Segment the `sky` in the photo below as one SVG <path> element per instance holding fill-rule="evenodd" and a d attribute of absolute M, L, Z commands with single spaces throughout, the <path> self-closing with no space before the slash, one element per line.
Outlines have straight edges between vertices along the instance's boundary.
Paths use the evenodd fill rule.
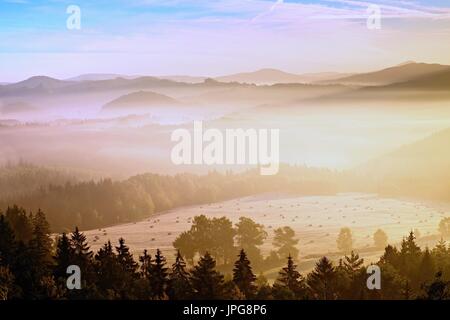
<path fill-rule="evenodd" d="M 408 61 L 450 64 L 450 0 L 373 0 L 369 1 L 349 0 L 104 0 L 91 1 L 73 0 L 32 1 L 28 0 L 0 0 L 0 82 L 15 82 L 37 75 L 45 75 L 63 79 L 86 73 L 115 73 L 133 75 L 190 75 L 215 76 L 267 68 L 275 68 L 295 73 L 335 71 L 344 72 L 360 72 L 374 70 Z M 71 14 L 66 11 L 71 4 L 80 7 L 80 29 L 67 29 L 67 20 Z M 368 29 L 367 22 L 375 4 L 381 11 L 380 29 Z"/>

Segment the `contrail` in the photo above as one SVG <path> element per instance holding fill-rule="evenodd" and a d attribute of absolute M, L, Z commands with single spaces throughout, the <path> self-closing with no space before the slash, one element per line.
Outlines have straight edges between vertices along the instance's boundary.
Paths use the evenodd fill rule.
<path fill-rule="evenodd" d="M 273 11 L 278 5 L 283 4 L 284 0 L 277 0 L 275 4 L 273 4 L 270 10 L 271 11 Z"/>
<path fill-rule="evenodd" d="M 267 13 L 271 12 L 279 5 L 284 3 L 284 0 L 277 0 L 271 7 L 268 11 L 263 12 L 259 14 L 252 19 L 252 22 L 256 21 L 258 18 L 262 16 L 267 14 Z"/>

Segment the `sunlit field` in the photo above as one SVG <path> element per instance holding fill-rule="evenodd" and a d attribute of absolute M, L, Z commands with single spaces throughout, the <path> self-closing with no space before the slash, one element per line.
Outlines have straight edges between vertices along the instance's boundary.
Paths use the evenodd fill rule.
<path fill-rule="evenodd" d="M 161 249 L 170 260 L 175 253 L 172 243 L 180 233 L 189 229 L 193 217 L 197 215 L 205 215 L 212 218 L 225 216 L 235 223 L 243 216 L 248 217 L 263 225 L 268 233 L 268 238 L 262 248 L 263 254 L 268 254 L 272 248 L 273 230 L 280 227 L 289 226 L 294 229 L 299 240 L 300 264 L 304 269 L 312 266 L 304 261 L 322 255 L 341 256 L 336 246 L 336 240 L 341 227 L 350 227 L 353 233 L 355 250 L 370 261 L 372 256 L 378 256 L 382 250 L 374 249 L 373 235 L 379 228 L 387 233 L 389 244 L 397 245 L 411 230 L 420 233 L 418 240 L 422 247 L 432 247 L 440 238 L 437 230 L 440 219 L 450 216 L 450 206 L 416 201 L 409 199 L 380 198 L 372 194 L 339 194 L 335 196 L 319 196 L 299 197 L 277 194 L 267 194 L 206 205 L 175 209 L 155 216 L 140 222 L 119 225 L 85 232 L 95 251 L 109 239 L 115 244 L 120 237 L 127 239 L 127 243 L 135 255 L 141 254 L 144 249 L 152 250 Z"/>

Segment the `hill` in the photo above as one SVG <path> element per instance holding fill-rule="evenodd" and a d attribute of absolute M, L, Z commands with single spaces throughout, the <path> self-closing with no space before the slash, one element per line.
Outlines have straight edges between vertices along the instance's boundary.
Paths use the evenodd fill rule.
<path fill-rule="evenodd" d="M 428 90 L 432 91 L 437 90 L 441 90 L 450 91 L 450 68 L 446 69 L 446 70 L 428 75 L 416 78 L 416 79 L 400 83 L 394 84 L 387 87 L 393 89 L 407 89 Z"/>
<path fill-rule="evenodd" d="M 434 200 L 446 201 L 450 201 L 450 133 L 450 129 L 446 129 L 414 143 L 401 147 L 394 151 L 371 161 L 357 170 L 364 173 L 377 183 L 378 193 L 393 196 L 409 196 Z"/>
<path fill-rule="evenodd" d="M 345 74 L 331 72 L 319 73 L 312 73 L 300 75 L 289 73 L 275 69 L 262 69 L 254 72 L 240 73 L 214 78 L 220 82 L 234 82 L 250 84 L 265 85 L 277 84 L 296 83 L 310 83 L 340 78 L 344 76 Z"/>
<path fill-rule="evenodd" d="M 158 106 L 178 106 L 182 104 L 174 99 L 170 97 L 160 94 L 148 91 L 139 91 L 122 96 L 106 104 L 102 109 L 111 109 L 134 108 L 142 108 Z"/>
<path fill-rule="evenodd" d="M 412 62 L 399 65 L 374 72 L 359 74 L 338 79 L 333 81 L 341 84 L 365 86 L 379 86 L 402 82 L 405 82 L 428 76 L 432 77 L 437 74 L 446 71 L 450 71 L 450 66 L 435 64 L 418 63 Z"/>

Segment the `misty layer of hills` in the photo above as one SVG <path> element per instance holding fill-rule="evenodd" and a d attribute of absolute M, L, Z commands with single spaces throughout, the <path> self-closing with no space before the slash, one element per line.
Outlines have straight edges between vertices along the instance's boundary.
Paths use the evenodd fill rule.
<path fill-rule="evenodd" d="M 91 116 L 100 111 L 105 105 L 128 108 L 134 103 L 141 107 L 158 105 L 169 107 L 180 103 L 197 107 L 207 107 L 232 103 L 247 106 L 271 103 L 282 104 L 290 104 L 301 101 L 352 99 L 367 99 L 376 95 L 380 96 L 389 92 L 394 100 L 399 94 L 407 97 L 409 93 L 431 99 L 448 98 L 450 79 L 450 66 L 410 62 L 375 72 L 351 75 L 334 72 L 298 75 L 272 69 L 265 69 L 253 72 L 224 76 L 213 79 L 200 77 L 178 76 L 134 76 L 111 74 L 88 74 L 65 80 L 60 80 L 45 76 L 37 76 L 15 83 L 0 85 L 0 111 L 3 117 L 14 118 L 16 112 L 20 119 L 33 120 L 32 116 L 41 111 L 51 109 L 54 117 L 65 118 L 77 117 L 69 110 L 76 110 L 80 117 L 83 112 Z M 31 114 L 30 119 L 23 116 L 27 111 Z M 161 95 L 168 96 L 161 101 Z"/>
<path fill-rule="evenodd" d="M 213 78 L 184 76 L 151 76 L 108 74 L 87 74 L 63 80 L 42 76 L 36 76 L 19 82 L 0 85 L 0 164 L 24 160 L 32 163 L 98 172 L 103 176 L 125 177 L 142 172 L 176 173 L 184 171 L 203 173 L 216 168 L 204 167 L 176 167 L 170 163 L 170 133 L 179 126 L 189 129 L 193 120 L 203 120 L 205 125 L 221 129 L 232 127 L 249 128 L 281 128 L 281 162 L 333 168 L 351 168 L 428 136 L 433 133 L 450 127 L 450 66 L 410 62 L 381 70 L 362 74 L 327 73 L 297 75 L 273 69 L 268 69 Z M 404 166 L 399 161 L 397 173 L 408 167 L 414 172 L 416 164 Z M 448 140 L 443 139 L 437 148 L 447 149 Z M 432 168 L 439 168 L 448 163 L 444 162 Z"/>

